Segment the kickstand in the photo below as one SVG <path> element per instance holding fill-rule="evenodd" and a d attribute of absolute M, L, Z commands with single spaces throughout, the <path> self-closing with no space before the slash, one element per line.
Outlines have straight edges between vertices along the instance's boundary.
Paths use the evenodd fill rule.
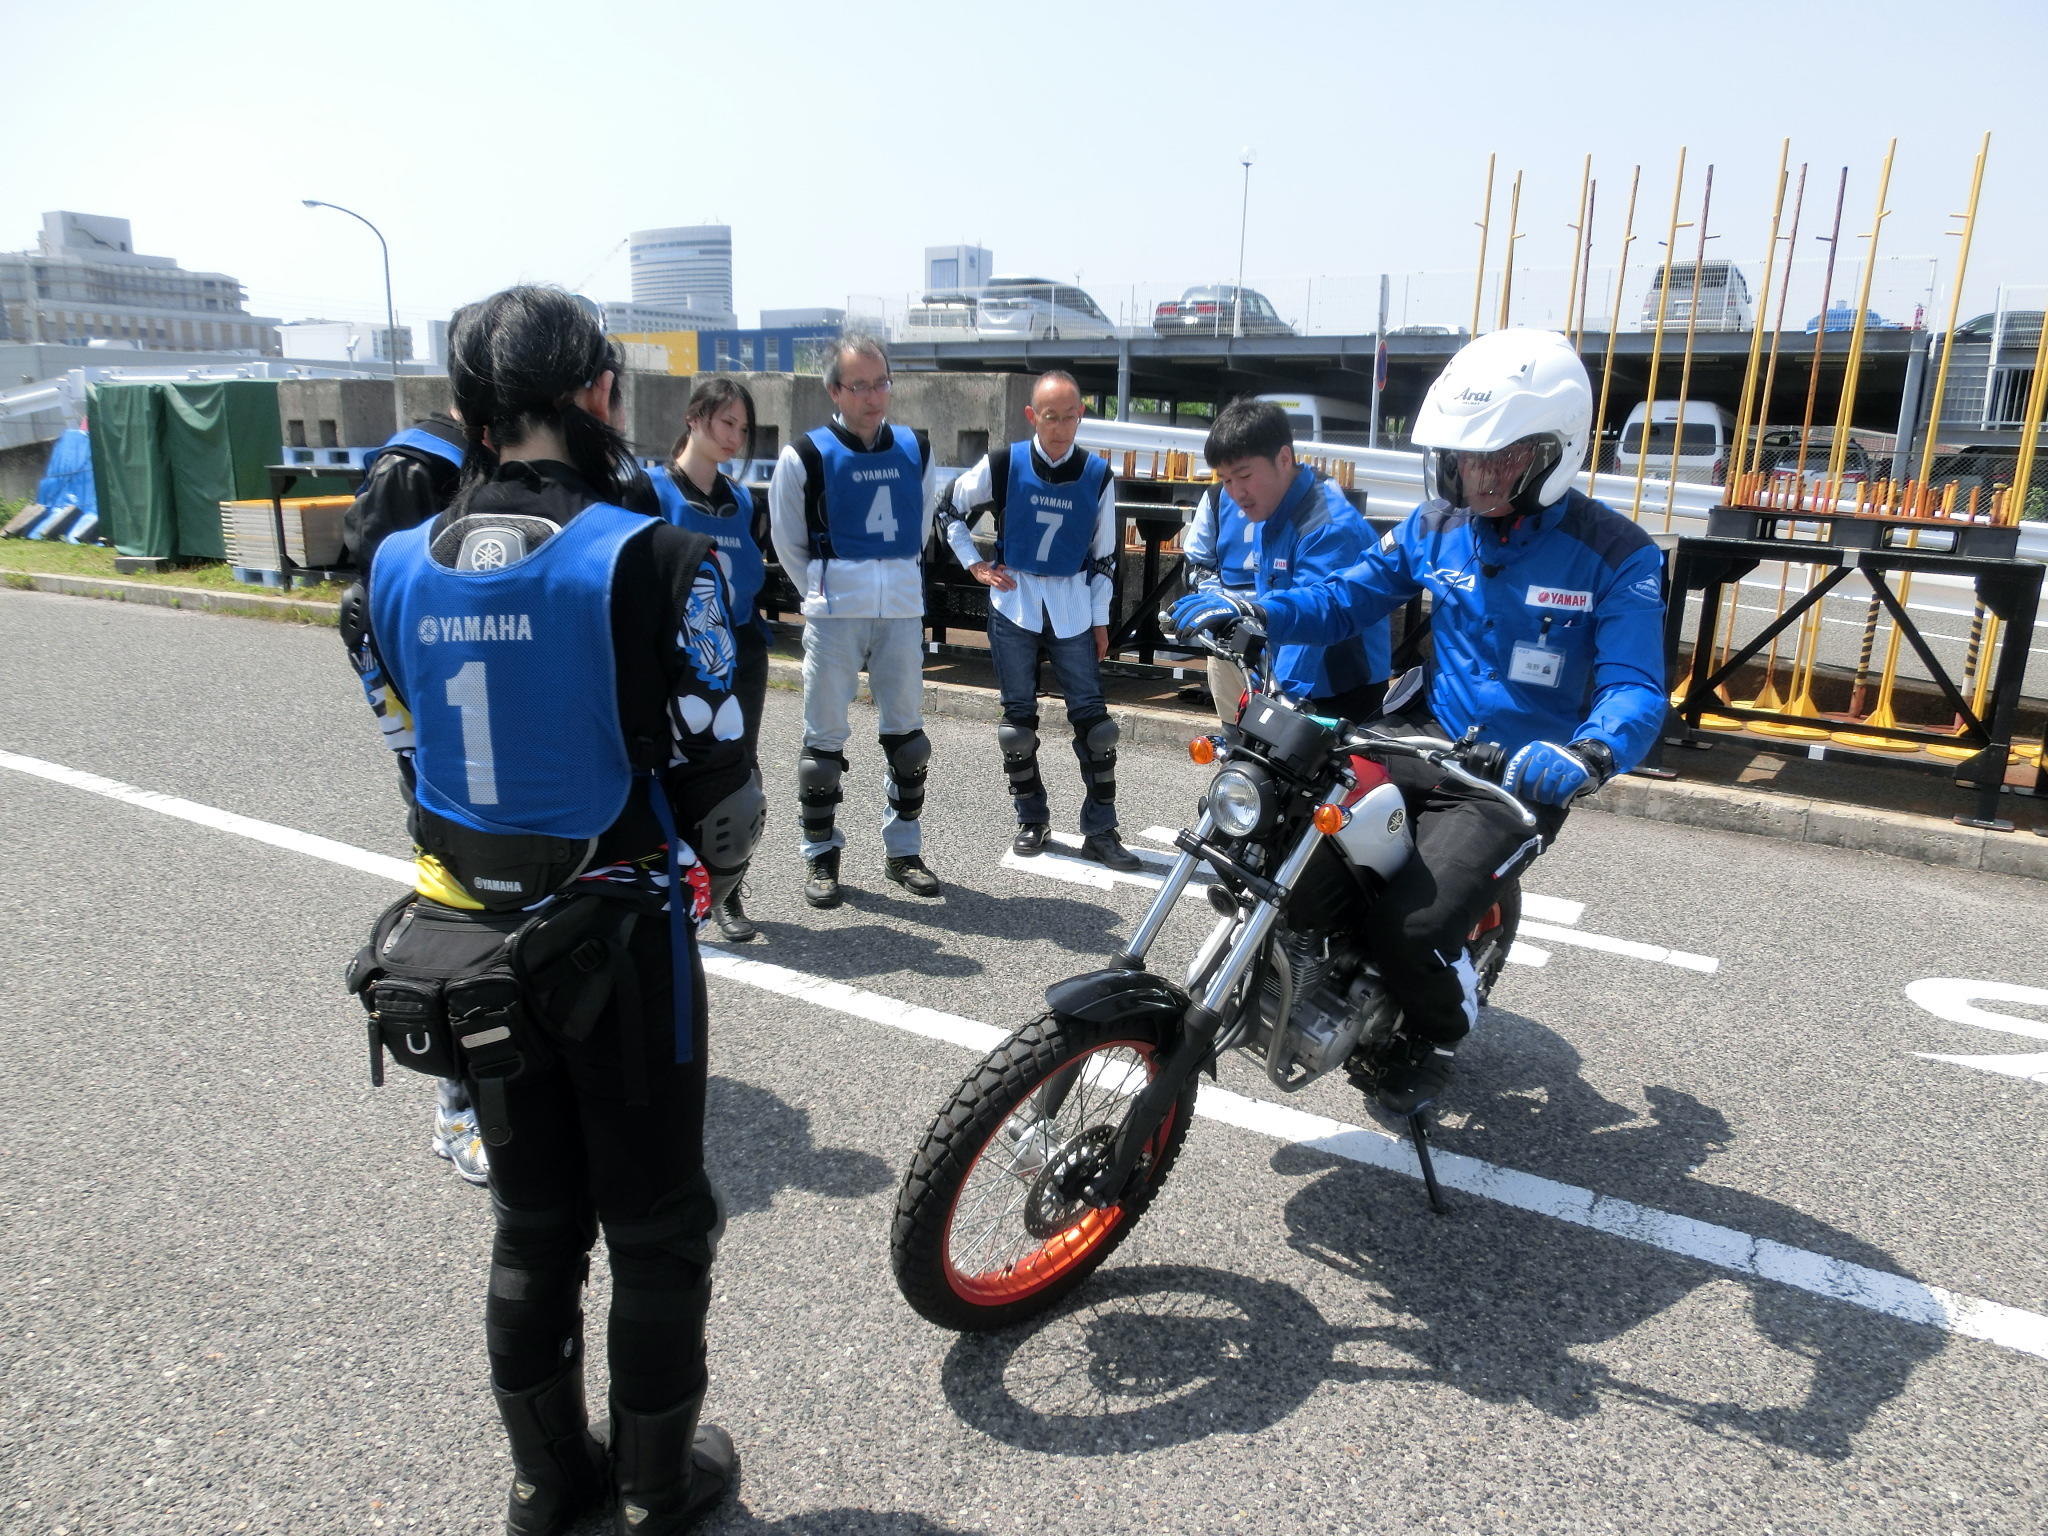
<path fill-rule="evenodd" d="M 1448 1209 L 1442 1197 L 1427 1140 L 1427 1129 L 1423 1113 L 1417 1112 L 1408 1117 L 1410 1137 L 1419 1162 L 1432 1210 L 1438 1214 L 1446 1214 Z"/>

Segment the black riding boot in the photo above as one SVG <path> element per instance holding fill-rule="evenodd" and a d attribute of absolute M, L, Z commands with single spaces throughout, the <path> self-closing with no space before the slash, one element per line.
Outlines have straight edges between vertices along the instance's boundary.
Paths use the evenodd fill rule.
<path fill-rule="evenodd" d="M 617 1536 L 678 1536 L 691 1528 L 731 1491 L 738 1479 L 738 1458 L 728 1433 L 716 1426 L 698 1426 L 704 1397 L 700 1394 L 661 1414 L 637 1414 L 612 1403 L 613 1472 L 618 1494 Z"/>
<path fill-rule="evenodd" d="M 508 1536 L 555 1536 L 603 1502 L 606 1493 L 604 1448 L 589 1432 L 584 1392 L 583 1369 L 580 1359 L 540 1385 L 517 1393 L 492 1388 L 510 1443 L 514 1472 L 505 1521 Z"/>

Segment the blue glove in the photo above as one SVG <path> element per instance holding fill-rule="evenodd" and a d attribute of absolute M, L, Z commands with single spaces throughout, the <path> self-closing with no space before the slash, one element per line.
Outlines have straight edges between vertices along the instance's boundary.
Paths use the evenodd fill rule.
<path fill-rule="evenodd" d="M 1214 591 L 1198 591 L 1187 594 L 1174 606 L 1171 616 L 1175 630 L 1182 636 L 1191 638 L 1202 633 L 1223 634 L 1247 615 L 1247 610 L 1255 610 L 1256 605 L 1241 603 Z"/>
<path fill-rule="evenodd" d="M 1565 805 L 1592 780 L 1592 770 L 1588 763 L 1566 747 L 1549 741 L 1536 741 L 1523 746 L 1510 759 L 1501 781 L 1503 787 L 1526 801 L 1553 806 Z"/>

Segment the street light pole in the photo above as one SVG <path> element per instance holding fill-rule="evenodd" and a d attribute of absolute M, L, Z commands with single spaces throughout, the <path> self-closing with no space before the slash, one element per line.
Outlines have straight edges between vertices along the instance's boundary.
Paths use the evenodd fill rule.
<path fill-rule="evenodd" d="M 1243 288 L 1249 185 L 1249 174 L 1254 156 L 1252 146 L 1242 147 L 1240 158 L 1244 170 L 1243 191 L 1241 206 L 1240 249 L 1236 287 L 1234 291 L 1233 316 L 1233 339 L 1242 339 Z"/>
<path fill-rule="evenodd" d="M 387 344 L 389 348 L 394 404 L 394 431 L 404 426 L 399 395 L 399 360 L 397 356 L 398 342 L 390 270 L 388 244 L 375 224 L 362 215 L 339 205 L 315 199 L 303 199 L 303 205 L 309 208 L 325 207 L 345 214 L 363 223 L 377 238 L 380 246 L 387 307 Z"/>

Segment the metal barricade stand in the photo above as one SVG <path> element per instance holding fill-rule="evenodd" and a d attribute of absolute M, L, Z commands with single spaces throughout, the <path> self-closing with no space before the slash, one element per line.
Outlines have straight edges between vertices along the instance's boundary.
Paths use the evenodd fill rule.
<path fill-rule="evenodd" d="M 1958 538 L 1956 553 L 1884 547 L 1875 529 L 1843 523 L 1847 543 L 1772 536 L 1791 520 L 1741 508 L 1718 508 L 1710 518 L 1710 528 L 1744 529 L 1757 537 L 1681 537 L 1674 553 L 1664 635 L 1667 676 L 1676 676 L 1688 594 L 1703 593 L 1689 672 L 1674 698 L 1663 739 L 1653 748 L 1646 766 L 1657 776 L 1672 776 L 1663 769 L 1663 745 L 1703 748 L 1712 744 L 1700 736 L 1701 718 L 1710 714 L 1743 724 L 1838 725 L 1914 747 L 1941 745 L 1976 749 L 1952 769 L 1957 784 L 1976 790 L 1975 815 L 1953 817 L 1961 825 L 2010 832 L 2014 823 L 1996 814 L 2010 759 L 2013 727 L 2043 582 L 2044 566 L 2010 557 L 2011 538 Z M 1811 716 L 1742 706 L 1719 695 L 1743 666 L 1808 615 L 1852 575 L 1861 575 L 1918 658 L 1961 728 L 1928 728 Z M 1985 708 L 1980 715 L 1939 661 L 1887 578 L 1921 571 L 1969 580 L 1980 604 L 2005 622 Z M 1748 640 L 1715 657 L 1724 595 L 1734 591 L 1741 578 L 1765 561 L 1786 561 L 1826 570 L 1807 592 Z M 2011 534 L 2007 529 L 1956 529 L 1984 535 Z M 1960 552 L 1988 548 L 2004 547 L 2002 555 Z"/>

